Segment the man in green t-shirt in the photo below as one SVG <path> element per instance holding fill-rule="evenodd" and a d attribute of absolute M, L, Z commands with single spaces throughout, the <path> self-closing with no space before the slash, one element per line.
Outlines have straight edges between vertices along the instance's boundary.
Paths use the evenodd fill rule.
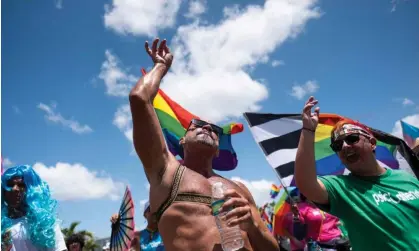
<path fill-rule="evenodd" d="M 306 197 L 320 206 L 323 210 L 327 211 L 343 220 L 354 251 L 373 250 L 383 251 L 392 250 L 408 251 L 419 250 L 419 181 L 411 175 L 401 170 L 394 170 L 383 167 L 378 163 L 375 157 L 376 140 L 367 127 L 354 121 L 348 120 L 339 122 L 332 131 L 331 140 L 331 146 L 342 162 L 351 173 L 350 175 L 342 175 L 317 177 L 316 173 L 314 149 L 314 132 L 318 124 L 319 110 L 318 106 L 312 114 L 311 109 L 319 102 L 310 96 L 303 110 L 303 128 L 300 138 L 295 164 L 295 178 L 297 186 Z"/>

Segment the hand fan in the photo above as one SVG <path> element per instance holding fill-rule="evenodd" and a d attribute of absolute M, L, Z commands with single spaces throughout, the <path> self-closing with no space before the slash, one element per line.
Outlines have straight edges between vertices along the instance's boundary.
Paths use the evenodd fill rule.
<path fill-rule="evenodd" d="M 134 237 L 135 226 L 134 219 L 134 204 L 132 199 L 131 192 L 127 186 L 119 211 L 119 216 L 116 222 L 112 224 L 112 231 L 110 243 L 110 251 L 126 251 L 130 249 L 131 242 Z"/>

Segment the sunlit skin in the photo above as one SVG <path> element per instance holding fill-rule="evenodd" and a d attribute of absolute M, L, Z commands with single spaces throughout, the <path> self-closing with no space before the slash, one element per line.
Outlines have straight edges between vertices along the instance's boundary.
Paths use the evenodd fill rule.
<path fill-rule="evenodd" d="M 383 173 L 383 169 L 377 162 L 375 156 L 374 151 L 376 147 L 376 139 L 372 137 L 367 137 L 360 134 L 358 143 L 352 144 L 347 144 L 344 140 L 343 143 L 342 150 L 337 153 L 340 159 L 345 166 L 354 174 L 362 176 L 369 176 L 378 175 Z M 350 134 L 342 136 L 345 137 Z"/>
<path fill-rule="evenodd" d="M 219 138 L 209 125 L 198 126 L 191 124 L 186 133 L 179 143 L 183 146 L 184 154 L 183 163 L 186 168 L 179 186 L 179 193 L 192 193 L 211 196 L 213 183 L 222 182 L 228 190 L 224 194 L 231 198 L 224 205 L 224 210 L 233 206 L 236 207 L 226 215 L 226 219 L 231 225 L 240 227 L 244 241 L 244 250 L 278 250 L 278 244 L 262 221 L 257 208 L 249 191 L 244 185 L 224 178 L 216 174 L 212 169 L 212 161 L 218 154 Z M 175 157 L 168 151 L 160 125 L 152 104 L 159 88 L 162 79 L 168 71 L 173 61 L 173 56 L 170 51 L 165 39 L 159 44 L 159 39 L 155 39 L 150 47 L 146 41 L 145 49 L 155 65 L 146 75 L 141 78 L 131 91 L 129 96 L 133 123 L 133 138 L 135 149 L 142 163 L 148 180 L 150 184 L 150 198 L 151 212 L 155 213 L 170 194 L 175 172 L 179 165 Z M 164 212 L 158 224 L 159 231 L 163 239 L 166 250 L 170 251 L 185 250 L 202 250 L 221 251 L 221 239 L 211 209 L 208 205 L 188 202 L 175 202 Z"/>
<path fill-rule="evenodd" d="M 307 198 L 315 203 L 327 205 L 329 202 L 328 194 L 324 185 L 317 177 L 315 159 L 314 145 L 315 137 L 315 131 L 319 122 L 320 107 L 316 107 L 319 102 L 314 97 L 310 97 L 306 102 L 303 109 L 302 114 L 303 129 L 300 138 L 295 162 L 294 177 L 296 181 L 296 185 Z M 342 162 L 353 175 L 364 176 L 378 176 L 385 173 L 386 169 L 380 166 L 375 157 L 376 140 L 368 131 L 359 135 L 359 139 L 356 143 L 350 144 L 344 141 L 341 149 L 336 152 Z M 347 133 L 339 136 L 336 140 L 340 140 L 346 137 L 351 137 L 351 133 Z M 314 107 L 314 112 L 311 111 Z"/>

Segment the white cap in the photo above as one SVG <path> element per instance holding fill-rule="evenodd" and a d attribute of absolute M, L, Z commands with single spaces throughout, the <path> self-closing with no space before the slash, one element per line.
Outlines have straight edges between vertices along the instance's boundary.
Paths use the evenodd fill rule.
<path fill-rule="evenodd" d="M 145 213 L 146 211 L 150 206 L 150 204 L 148 200 L 144 205 L 143 215 Z"/>

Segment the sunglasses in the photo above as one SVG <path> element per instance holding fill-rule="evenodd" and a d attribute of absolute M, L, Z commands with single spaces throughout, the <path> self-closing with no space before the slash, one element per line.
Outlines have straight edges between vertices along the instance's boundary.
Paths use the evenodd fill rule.
<path fill-rule="evenodd" d="M 332 142 L 330 146 L 334 152 L 338 152 L 342 150 L 343 145 L 343 141 L 344 142 L 349 145 L 352 145 L 357 143 L 360 139 L 360 134 L 356 133 L 355 134 L 351 134 L 341 139 L 335 140 Z"/>
<path fill-rule="evenodd" d="M 202 120 L 196 119 L 192 119 L 188 127 L 188 131 L 193 130 L 189 128 L 192 124 L 196 126 L 197 127 L 201 128 L 205 126 L 209 125 L 211 129 L 210 130 L 214 132 L 217 136 L 219 136 L 223 134 L 223 130 L 222 128 L 218 126 L 207 122 Z"/>

